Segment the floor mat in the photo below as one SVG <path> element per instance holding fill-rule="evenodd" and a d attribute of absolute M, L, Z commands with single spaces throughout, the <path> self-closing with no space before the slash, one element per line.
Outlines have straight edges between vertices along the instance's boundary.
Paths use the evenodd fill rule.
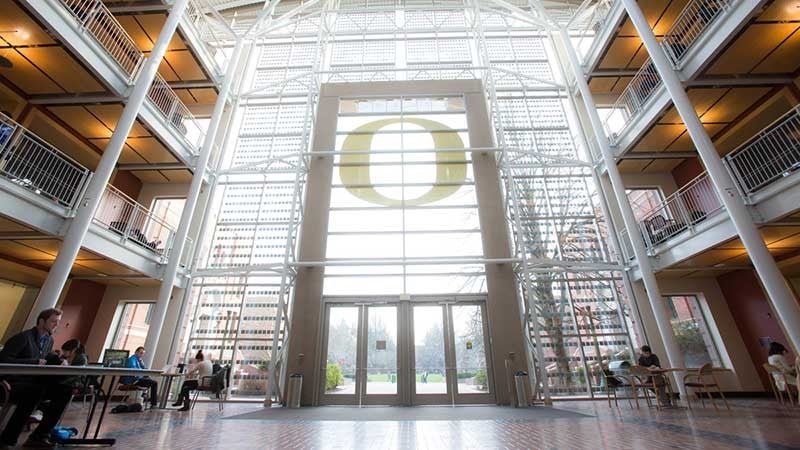
<path fill-rule="evenodd" d="M 493 406 L 423 406 L 405 407 L 399 406 L 361 407 L 321 406 L 323 407 L 305 407 L 298 409 L 276 408 L 265 408 L 255 411 L 228 417 L 227 420 L 275 420 L 340 421 L 453 421 L 476 420 L 496 420 L 533 421 L 555 419 L 572 419 L 589 418 L 593 416 L 561 409 L 540 406 L 528 408 L 517 408 Z"/>

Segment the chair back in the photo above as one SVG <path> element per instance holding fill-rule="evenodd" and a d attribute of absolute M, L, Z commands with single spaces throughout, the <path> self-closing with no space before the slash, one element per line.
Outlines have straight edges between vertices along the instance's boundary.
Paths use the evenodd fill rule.
<path fill-rule="evenodd" d="M 786 391 L 787 389 L 786 382 L 784 377 L 784 373 L 777 367 L 768 363 L 765 363 L 762 365 L 764 369 L 768 374 L 770 379 L 774 387 L 775 388 L 780 391 Z"/>
<path fill-rule="evenodd" d="M 634 365 L 629 370 L 629 374 L 634 377 L 641 380 L 646 379 L 652 375 L 651 371 L 647 368 L 639 365 Z"/>
<path fill-rule="evenodd" d="M 711 363 L 706 363 L 699 368 L 698 373 L 701 377 L 706 376 L 713 376 L 713 368 Z"/>

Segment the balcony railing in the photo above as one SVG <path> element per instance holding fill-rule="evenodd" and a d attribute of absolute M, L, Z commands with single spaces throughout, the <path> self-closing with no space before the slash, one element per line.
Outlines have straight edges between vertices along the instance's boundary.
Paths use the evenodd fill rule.
<path fill-rule="evenodd" d="M 107 51 L 110 56 L 128 76 L 128 81 L 131 82 L 137 77 L 144 59 L 144 55 L 133 40 L 101 0 L 59 0 L 76 19 L 80 27 L 92 35 L 101 46 Z"/>
<path fill-rule="evenodd" d="M 175 130 L 196 150 L 202 143 L 204 136 L 203 129 L 190 111 L 168 84 L 160 75 L 157 74 L 148 92 L 148 97 L 164 118 L 167 126 Z"/>
<path fill-rule="evenodd" d="M 171 247 L 175 232 L 170 225 L 156 216 L 146 208 L 129 197 L 113 186 L 108 184 L 94 217 L 94 223 L 107 228 L 121 237 L 121 241 L 131 243 L 163 257 L 167 256 L 168 251 Z"/>
<path fill-rule="evenodd" d="M 584 3 L 585 7 L 575 15 L 576 19 L 570 26 L 570 35 L 573 36 L 573 43 L 578 52 L 582 62 L 586 64 L 586 57 L 593 45 L 595 40 L 603 28 L 615 1 L 613 0 L 596 0 L 590 3 Z"/>
<path fill-rule="evenodd" d="M 223 57 L 222 49 L 226 38 L 230 39 L 231 36 L 227 36 L 210 23 L 203 7 L 197 0 L 190 0 L 186 9 L 185 16 L 191 24 L 197 37 L 202 44 L 208 50 L 216 69 L 218 73 L 222 73 L 227 60 Z M 218 57 L 222 58 L 222 62 L 217 60 Z"/>
<path fill-rule="evenodd" d="M 605 125 L 607 133 L 613 139 L 632 122 L 635 117 L 643 110 L 646 103 L 652 96 L 656 89 L 663 83 L 652 61 L 648 58 L 613 105 L 611 114 L 606 118 Z"/>
<path fill-rule="evenodd" d="M 800 169 L 800 105 L 788 112 L 740 147 L 726 156 L 725 161 L 739 188 L 745 196 L 749 195 L 780 179 L 789 175 Z"/>
<path fill-rule="evenodd" d="M 664 37 L 662 44 L 667 54 L 676 66 L 680 66 L 688 51 L 713 21 L 732 5 L 737 0 L 693 0 L 688 2 L 677 19 Z"/>
<path fill-rule="evenodd" d="M 73 209 L 81 196 L 91 175 L 91 171 L 61 152 L 44 140 L 0 112 L 0 175 L 18 185 L 63 207 Z"/>
<path fill-rule="evenodd" d="M 673 194 L 651 210 L 639 223 L 640 229 L 648 248 L 650 249 L 683 232 L 690 229 L 695 225 L 718 213 L 723 210 L 721 201 L 707 174 L 703 173 Z"/>

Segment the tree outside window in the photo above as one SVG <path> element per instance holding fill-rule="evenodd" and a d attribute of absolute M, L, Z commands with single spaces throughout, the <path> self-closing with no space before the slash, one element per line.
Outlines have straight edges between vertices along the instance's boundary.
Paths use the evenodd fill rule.
<path fill-rule="evenodd" d="M 686 367 L 699 367 L 710 362 L 714 367 L 721 367 L 722 363 L 714 340 L 710 332 L 709 325 L 703 313 L 697 295 L 682 295 L 666 297 L 667 303 L 671 317 L 671 323 L 677 343 L 683 354 Z"/>

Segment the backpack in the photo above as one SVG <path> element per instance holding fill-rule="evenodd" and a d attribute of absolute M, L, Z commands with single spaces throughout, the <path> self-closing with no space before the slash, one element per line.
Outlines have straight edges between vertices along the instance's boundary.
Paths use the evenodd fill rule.
<path fill-rule="evenodd" d="M 226 370 L 221 368 L 214 373 L 211 378 L 209 387 L 210 387 L 212 393 L 218 394 L 225 389 L 225 376 L 227 372 Z"/>
<path fill-rule="evenodd" d="M 142 412 L 144 407 L 139 403 L 134 403 L 130 404 L 122 404 L 118 405 L 111 410 L 110 413 L 113 414 L 123 413 Z"/>

